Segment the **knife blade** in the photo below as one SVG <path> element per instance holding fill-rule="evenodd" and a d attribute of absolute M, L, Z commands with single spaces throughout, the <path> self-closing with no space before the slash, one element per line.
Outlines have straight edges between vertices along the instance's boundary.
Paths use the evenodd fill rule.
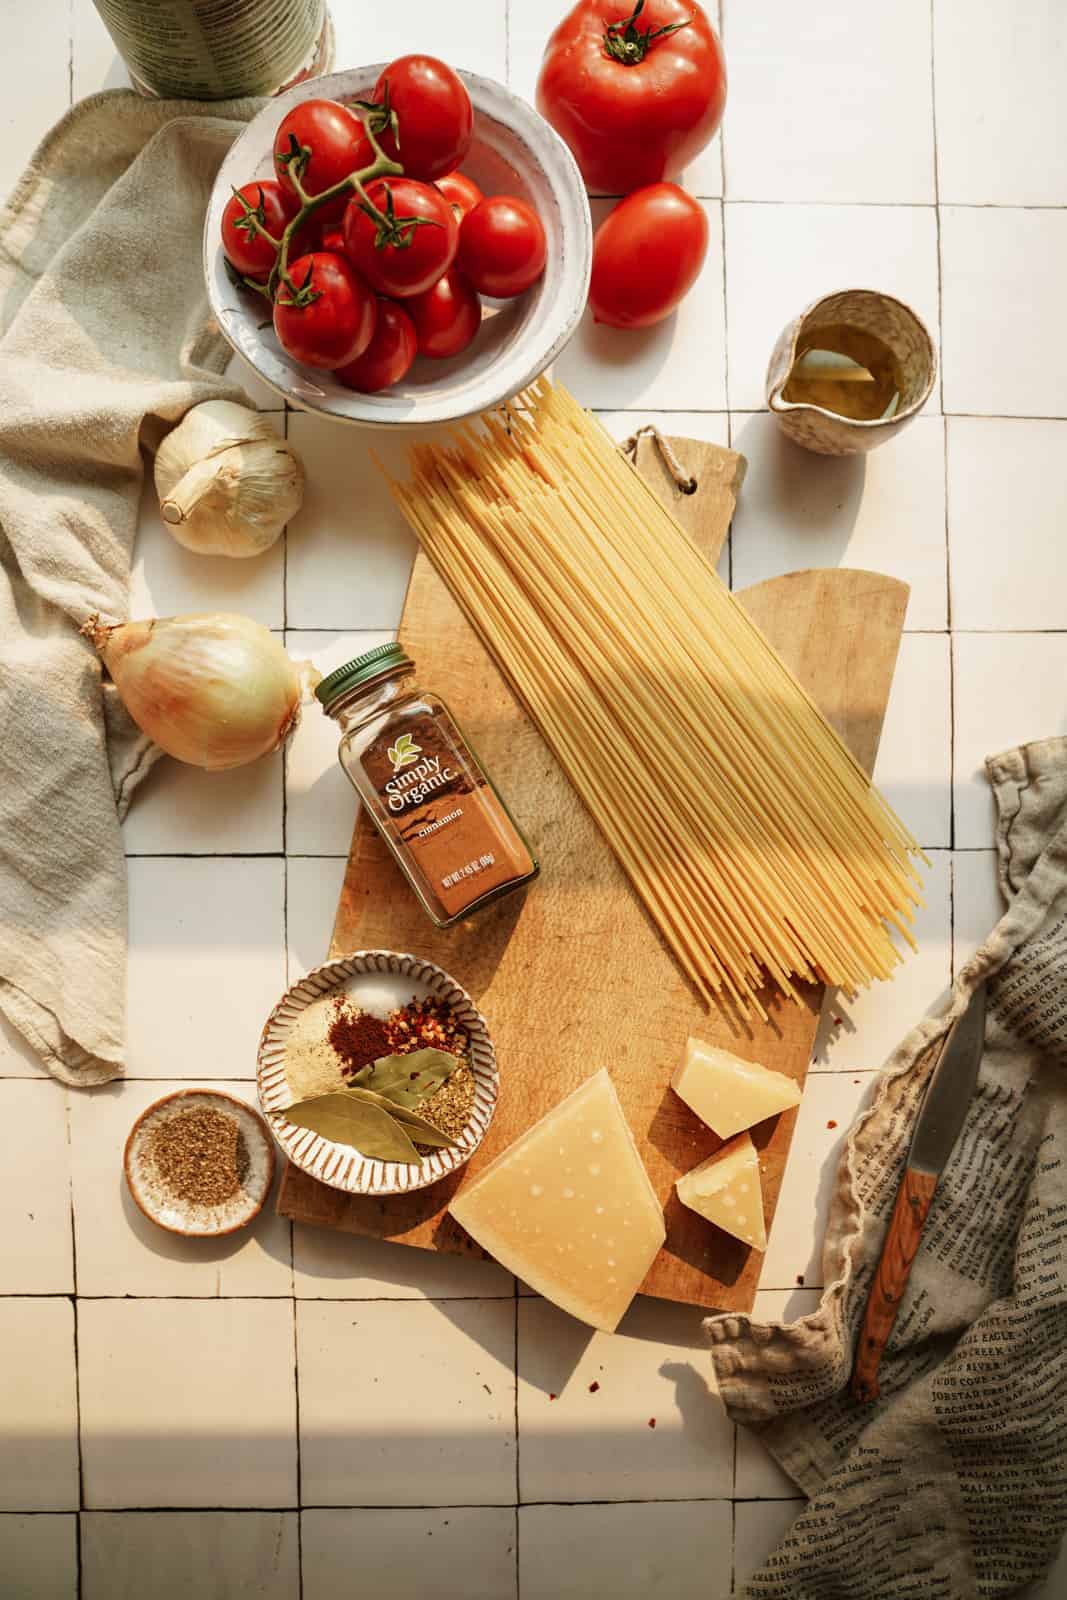
<path fill-rule="evenodd" d="M 949 1160 L 965 1120 L 974 1090 L 982 1056 L 986 1014 L 986 985 L 982 981 L 946 1035 L 913 1130 L 906 1165 L 869 1294 L 855 1358 L 851 1387 L 855 1399 L 868 1402 L 879 1397 L 878 1369 L 903 1296 L 940 1175 Z"/>

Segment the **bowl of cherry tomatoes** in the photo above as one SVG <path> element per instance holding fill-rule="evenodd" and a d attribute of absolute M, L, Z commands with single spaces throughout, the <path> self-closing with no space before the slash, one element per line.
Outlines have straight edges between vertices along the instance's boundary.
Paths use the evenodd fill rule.
<path fill-rule="evenodd" d="M 265 383 L 296 406 L 364 426 L 418 426 L 453 421 L 493 407 L 531 383 L 558 355 L 576 328 L 587 300 L 593 234 L 585 188 L 570 150 L 532 107 L 498 83 L 419 55 L 390 63 L 348 70 L 302 83 L 268 103 L 231 147 L 214 185 L 205 222 L 204 265 L 211 310 L 229 343 Z"/>

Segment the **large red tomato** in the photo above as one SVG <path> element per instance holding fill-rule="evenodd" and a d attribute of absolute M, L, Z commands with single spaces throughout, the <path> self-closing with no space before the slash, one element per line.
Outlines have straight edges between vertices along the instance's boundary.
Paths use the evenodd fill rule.
<path fill-rule="evenodd" d="M 333 186 L 351 173 L 373 164 L 373 154 L 361 121 L 356 114 L 338 102 L 325 99 L 309 99 L 296 105 L 279 124 L 274 143 L 274 164 L 282 187 L 295 196 L 294 172 L 307 194 L 314 196 Z M 314 215 L 318 223 L 341 216 L 349 197 L 345 194 L 325 205 Z"/>
<path fill-rule="evenodd" d="M 359 198 L 353 199 L 345 210 L 343 229 L 346 251 L 352 263 L 380 293 L 400 299 L 426 291 L 449 267 L 456 253 L 459 231 L 455 213 L 443 195 L 431 184 L 403 177 L 374 180 L 365 192 L 382 219 L 368 214 Z"/>
<path fill-rule="evenodd" d="M 726 99 L 726 72 L 721 46 L 703 9 L 691 0 L 639 0 L 633 12 L 627 15 L 628 0 L 579 0 L 549 38 L 537 85 L 536 106 L 571 148 L 589 189 L 616 195 L 680 174 L 713 136 L 720 123 Z"/>
<path fill-rule="evenodd" d="M 417 354 L 417 339 L 415 325 L 407 309 L 383 297 L 379 297 L 377 303 L 377 322 L 373 338 L 364 352 L 355 361 L 335 370 L 335 376 L 350 388 L 366 393 L 378 392 L 392 386 L 407 374 Z"/>
<path fill-rule="evenodd" d="M 289 263 L 289 274 L 296 287 L 296 296 L 285 283 L 280 285 L 274 307 L 274 331 L 285 350 L 297 360 L 311 366 L 329 370 L 347 365 L 360 356 L 370 343 L 376 327 L 377 299 L 365 281 L 355 272 L 344 257 L 318 251 Z"/>
<path fill-rule="evenodd" d="M 589 303 L 596 321 L 620 328 L 642 328 L 660 321 L 671 313 L 698 277 L 707 251 L 708 223 L 702 205 L 675 184 L 659 183 L 634 192 L 621 201 L 602 222 L 595 233 Z"/>
<path fill-rule="evenodd" d="M 396 118 L 398 137 L 389 129 L 381 133 L 378 140 L 386 154 L 403 165 L 406 176 L 431 181 L 456 169 L 467 155 L 473 135 L 473 110 L 467 89 L 453 69 L 433 56 L 414 54 L 398 58 L 383 71 L 376 84 L 371 99 Z"/>

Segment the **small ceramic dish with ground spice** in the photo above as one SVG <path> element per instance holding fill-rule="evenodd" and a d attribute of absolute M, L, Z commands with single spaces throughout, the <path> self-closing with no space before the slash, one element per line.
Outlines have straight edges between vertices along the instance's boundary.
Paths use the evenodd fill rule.
<path fill-rule="evenodd" d="M 260 1103 L 275 1138 L 289 1160 L 325 1184 L 355 1194 L 398 1194 L 427 1187 L 461 1168 L 481 1143 L 492 1119 L 498 1092 L 498 1070 L 487 1025 L 468 994 L 439 966 L 408 954 L 371 949 L 323 964 L 291 987 L 271 1012 L 260 1041 L 257 1075 Z"/>
<path fill-rule="evenodd" d="M 170 1231 L 191 1237 L 220 1237 L 250 1223 L 260 1211 L 272 1184 L 275 1162 L 274 1147 L 264 1121 L 254 1109 L 223 1091 L 188 1089 L 169 1094 L 151 1104 L 134 1123 L 124 1149 L 124 1171 L 132 1198 L 147 1218 Z"/>

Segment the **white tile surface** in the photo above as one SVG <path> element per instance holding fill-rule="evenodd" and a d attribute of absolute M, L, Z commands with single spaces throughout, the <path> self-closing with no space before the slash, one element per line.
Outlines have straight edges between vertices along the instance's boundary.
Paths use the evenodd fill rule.
<path fill-rule="evenodd" d="M 845 0 L 830 0 L 809 11 L 787 0 L 767 0 L 761 4 L 729 7 L 726 40 L 730 83 L 725 138 L 726 195 L 732 200 L 929 204 L 935 200 L 930 8 L 925 0 L 904 0 L 891 8 Z"/>
<path fill-rule="evenodd" d="M 77 1521 L 75 1514 L 8 1515 L 0 1515 L 0 1570 L 9 1600 L 75 1600 L 78 1592 Z"/>
<path fill-rule="evenodd" d="M 711 1369 L 698 1308 L 637 1299 L 614 1336 L 592 1331 L 540 1298 L 519 1299 L 519 1381 L 520 1491 L 522 1501 L 682 1500 L 731 1494 L 734 1431 L 710 1385 Z"/>
<path fill-rule="evenodd" d="M 1067 329 L 1059 309 L 1067 263 L 1067 210 L 1035 210 L 941 206 L 943 389 L 945 411 L 981 415 L 1067 417 Z"/>
<path fill-rule="evenodd" d="M 515 1499 L 514 1346 L 515 1302 L 503 1300 L 423 1302 L 298 1302 L 297 1317 L 300 1376 L 301 1494 L 305 1505 L 423 1506 L 455 1503 L 474 1505 L 513 1504 Z"/>
<path fill-rule="evenodd" d="M 947 847 L 951 840 L 951 702 L 949 638 L 943 634 L 915 634 L 902 637 L 873 776 L 884 796 L 923 848 Z"/>
<path fill-rule="evenodd" d="M 727 1600 L 731 1593 L 732 1509 L 728 1501 L 696 1502 L 677 1501 L 631 1505 L 537 1505 L 520 1507 L 520 1577 L 523 1600 L 631 1600 Z"/>
<path fill-rule="evenodd" d="M 284 865 L 280 860 L 139 858 L 128 862 L 130 942 L 128 1020 L 128 1070 L 131 1077 L 170 1078 L 254 1078 L 257 1043 L 267 1016 L 286 986 L 283 919 Z"/>
<path fill-rule="evenodd" d="M 439 56 L 453 65 L 503 81 L 506 71 L 506 10 L 497 0 L 464 0 L 462 16 L 445 14 L 432 0 L 413 0 L 402 8 L 375 8 L 371 15 L 343 2 L 330 8 L 335 30 L 335 69 L 380 61 L 384 64 L 402 54 L 415 50 Z"/>
<path fill-rule="evenodd" d="M 44 131 L 69 108 L 70 92 L 67 49 L 54 47 L 55 43 L 69 38 L 69 0 L 45 0 L 31 10 L 19 8 L 5 18 L 3 70 L 5 92 L 0 105 L 0 204 L 6 200 Z"/>
<path fill-rule="evenodd" d="M 937 85 L 936 100 L 940 196 L 943 202 L 982 205 L 1062 205 L 1067 195 L 1067 122 L 1062 87 L 1067 66 L 1067 16 L 1062 7 L 1044 0 L 1008 9 L 995 6 L 976 8 L 965 0 L 933 0 Z"/>
<path fill-rule="evenodd" d="M 374 433 L 372 442 L 358 429 L 295 412 L 289 416 L 289 439 L 302 457 L 308 475 L 304 503 L 288 528 L 287 624 L 290 628 L 326 630 L 395 629 L 399 620 L 416 545 L 415 539 L 392 501 L 385 480 L 370 458 L 371 446 L 392 471 L 403 472 L 406 448 L 417 435 L 398 441 Z"/>
<path fill-rule="evenodd" d="M 726 408 L 725 343 L 723 309 L 723 244 L 721 204 L 704 201 L 709 227 L 707 255 L 700 276 L 681 305 L 665 320 L 647 329 L 617 329 L 595 323 L 587 310 L 572 340 L 554 366 L 554 376 L 590 406 L 606 409 L 675 408 L 720 411 Z M 597 225 L 612 207 L 607 200 L 592 202 L 593 223 Z"/>
<path fill-rule="evenodd" d="M 327 959 L 337 907 L 347 865 L 346 857 L 291 857 L 287 861 L 287 905 L 286 912 L 288 979 L 290 984 Z"/>
<path fill-rule="evenodd" d="M 510 1298 L 514 1291 L 514 1278 L 495 1262 L 481 1261 L 313 1227 L 294 1225 L 293 1236 L 295 1292 L 299 1298 L 341 1300 Z"/>
<path fill-rule="evenodd" d="M 958 973 L 999 922 L 1007 907 L 999 887 L 996 850 L 956 850 L 952 854 L 953 886 L 953 958 L 954 976 Z"/>
<path fill-rule="evenodd" d="M 289 1300 L 82 1300 L 78 1324 L 84 1502 L 88 1509 L 130 1509 L 140 1507 L 288 1507 L 296 1504 L 296 1445 L 293 1310 Z"/>
<path fill-rule="evenodd" d="M 209 611 L 235 611 L 276 630 L 285 622 L 284 579 L 286 534 L 260 556 L 242 559 L 204 555 L 187 549 L 175 540 L 161 519 L 150 467 L 146 468 L 141 497 L 130 589 L 130 616 L 135 618 Z M 280 430 L 282 417 L 273 418 Z"/>
<path fill-rule="evenodd" d="M 62 1511 L 78 1509 L 79 1491 L 74 1315 L 70 1300 L 62 1297 L 35 1298 L 0 1298 L 0 1495 L 0 1511 Z"/>
<path fill-rule="evenodd" d="M 82 1515 L 82 1600 L 187 1600 L 210 1596 L 238 1596 L 258 1600 L 294 1600 L 300 1590 L 297 1512 L 164 1512 L 155 1513 L 87 1512 Z"/>
<path fill-rule="evenodd" d="M 1063 530 L 1067 520 L 1067 421 L 959 417 L 947 419 L 948 523 L 953 627 L 962 630 L 1039 630 L 1067 628 L 1067 613 L 1060 582 L 1063 566 Z"/>
<path fill-rule="evenodd" d="M 1063 691 L 1067 669 L 1067 634 L 960 633 L 954 637 L 955 685 L 955 747 L 954 760 L 956 847 L 985 847 L 992 845 L 995 813 L 984 765 L 986 757 L 996 755 L 1025 742 L 1067 732 L 1067 694 Z"/>
<path fill-rule="evenodd" d="M 516 92 L 533 103 L 538 74 L 547 41 L 556 24 L 571 8 L 562 0 L 547 6 L 544 0 L 508 0 L 508 84 Z M 717 135 L 691 164 L 681 180 L 689 191 L 701 197 L 718 198 L 722 192 L 721 133 Z M 703 8 L 722 38 L 718 0 L 710 0 Z M 730 116 L 733 90 L 731 86 L 726 115 Z"/>
<path fill-rule="evenodd" d="M 833 1182 L 848 1130 L 865 1099 L 874 1075 L 868 1072 L 834 1073 L 818 1071 L 809 1074 L 761 1275 L 760 1288 L 822 1287 L 822 1244 Z"/>
<path fill-rule="evenodd" d="M 947 625 L 945 542 L 944 420 L 923 414 L 894 439 L 863 457 L 826 458 L 807 451 L 786 437 L 768 413 L 735 413 L 732 417 L 733 447 L 746 457 L 748 467 L 732 526 L 734 587 L 740 588 L 792 571 L 815 566 L 849 567 L 879 571 L 911 585 L 905 621 L 906 630 L 944 629 Z"/>
<path fill-rule="evenodd" d="M 70 1155 L 67 1132 L 67 1093 L 60 1084 L 32 1079 L 0 1080 L 0 1126 L 18 1133 L 5 1141 L 5 1155 L 0 1167 L 0 1214 L 3 1218 L 4 1240 L 0 1258 L 0 1294 L 61 1294 L 74 1292 L 70 1202 Z"/>
<path fill-rule="evenodd" d="M 359 1590 L 369 1595 L 388 1595 L 391 1600 L 508 1600 L 516 1594 L 515 1513 L 511 1507 L 450 1507 L 442 1509 L 311 1510 L 302 1514 L 304 1600 L 335 1600 L 335 1596 L 352 1594 L 353 1572 L 359 1572 Z"/>
<path fill-rule="evenodd" d="M 359 803 L 357 794 L 337 762 L 341 725 L 325 714 L 317 700 L 311 699 L 289 743 L 286 754 L 286 843 L 290 854 L 348 855 L 355 818 Z M 324 676 L 360 654 L 392 639 L 394 629 L 376 631 L 339 633 L 290 631 L 286 635 L 286 649 L 294 661 L 310 660 Z"/>
<path fill-rule="evenodd" d="M 137 790 L 122 828 L 126 851 L 133 855 L 258 853 L 279 852 L 283 849 L 283 756 L 276 751 L 247 766 L 219 772 L 208 772 L 168 757 L 160 759 Z"/>
<path fill-rule="evenodd" d="M 804 1499 L 739 1502 L 735 1507 L 734 1538 L 734 1570 L 735 1592 L 741 1594 L 745 1586 L 777 1547 L 807 1503 Z"/>
<path fill-rule="evenodd" d="M 765 371 L 778 334 L 816 299 L 847 286 L 885 290 L 903 300 L 923 319 L 936 345 L 938 325 L 938 272 L 936 215 L 931 207 L 725 204 L 726 289 L 729 372 L 729 403 L 731 410 L 759 410 L 765 405 Z M 937 410 L 936 389 L 927 409 Z"/>
<path fill-rule="evenodd" d="M 87 1094 L 71 1095 L 71 1150 L 79 1293 L 92 1296 L 258 1296 L 292 1294 L 289 1223 L 276 1215 L 273 1193 L 253 1225 L 220 1239 L 187 1239 L 163 1230 L 143 1215 L 130 1196 L 123 1174 L 123 1148 L 134 1121 L 150 1104 L 183 1084 L 153 1080 L 110 1084 Z M 252 1084 L 222 1082 L 216 1087 L 256 1107 L 256 1095 Z"/>
<path fill-rule="evenodd" d="M 918 949 L 910 952 L 901 939 L 895 940 L 904 957 L 890 980 L 875 983 L 852 1000 L 833 990 L 826 995 L 815 1047 L 817 1065 L 846 1073 L 858 1068 L 877 1070 L 916 1021 L 939 1006 L 951 983 L 951 957 L 952 919 L 950 851 L 930 851 L 930 869 L 920 867 L 924 905 L 917 910 L 913 931 Z"/>

